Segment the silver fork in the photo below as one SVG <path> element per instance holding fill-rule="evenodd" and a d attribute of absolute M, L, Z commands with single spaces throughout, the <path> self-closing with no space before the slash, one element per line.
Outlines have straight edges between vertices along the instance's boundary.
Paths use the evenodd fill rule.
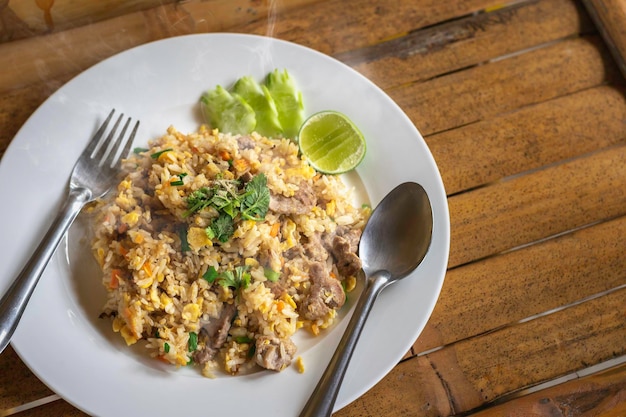
<path fill-rule="evenodd" d="M 69 194 L 59 213 L 41 242 L 25 266 L 0 301 L 0 353 L 6 348 L 18 324 L 37 283 L 63 237 L 81 210 L 86 204 L 100 198 L 114 185 L 122 158 L 128 155 L 134 137 L 139 125 L 137 120 L 129 137 L 125 139 L 127 129 L 132 121 L 128 118 L 116 140 L 112 140 L 123 117 L 123 113 L 119 116 L 109 134 L 105 138 L 105 132 L 115 112 L 113 109 L 80 156 L 74 166 L 69 183 Z"/>

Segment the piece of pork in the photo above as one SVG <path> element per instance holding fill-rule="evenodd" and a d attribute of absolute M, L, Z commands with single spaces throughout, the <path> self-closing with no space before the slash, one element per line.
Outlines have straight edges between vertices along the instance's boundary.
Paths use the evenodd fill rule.
<path fill-rule="evenodd" d="M 335 259 L 338 271 L 342 276 L 346 277 L 355 275 L 362 267 L 361 261 L 357 254 L 361 234 L 361 230 L 357 229 L 351 229 L 345 226 L 338 226 L 333 234 L 325 234 L 322 240 L 324 247 L 330 251 Z"/>
<path fill-rule="evenodd" d="M 281 214 L 306 214 L 317 204 L 317 198 L 314 191 L 309 183 L 302 181 L 298 186 L 298 190 L 295 191 L 294 195 L 290 197 L 286 197 L 280 194 L 271 193 L 269 208 L 276 213 Z"/>
<path fill-rule="evenodd" d="M 329 274 L 324 263 L 314 262 L 309 265 L 309 276 L 311 284 L 309 292 L 300 305 L 299 310 L 301 315 L 305 318 L 313 321 L 325 317 L 331 310 L 339 308 L 344 304 L 346 299 L 344 291 L 340 281 Z"/>
<path fill-rule="evenodd" d="M 256 145 L 256 142 L 249 136 L 238 136 L 237 141 L 239 149 L 243 150 L 248 149 L 254 149 Z"/>
<path fill-rule="evenodd" d="M 320 233 L 314 233 L 312 236 L 301 238 L 300 244 L 293 247 L 284 252 L 283 256 L 287 259 L 291 259 L 300 258 L 316 262 L 325 262 L 329 256 L 329 249 L 326 248 Z"/>
<path fill-rule="evenodd" d="M 206 363 L 214 357 L 227 340 L 232 321 L 237 312 L 237 308 L 235 304 L 224 304 L 222 311 L 219 317 L 211 320 L 202 326 L 198 336 L 200 341 L 204 343 L 204 347 L 194 352 L 193 356 L 194 362 L 201 364 Z"/>
<path fill-rule="evenodd" d="M 297 350 L 296 346 L 291 340 L 287 339 L 282 341 L 275 336 L 260 336 L 256 341 L 255 360 L 257 364 L 264 368 L 269 370 L 280 371 L 289 366 Z"/>
<path fill-rule="evenodd" d="M 349 241 L 343 237 L 339 236 L 335 236 L 332 243 L 332 253 L 336 260 L 337 269 L 343 277 L 353 276 L 361 269 L 362 265 L 361 261 L 355 252 L 351 250 L 351 245 Z"/>

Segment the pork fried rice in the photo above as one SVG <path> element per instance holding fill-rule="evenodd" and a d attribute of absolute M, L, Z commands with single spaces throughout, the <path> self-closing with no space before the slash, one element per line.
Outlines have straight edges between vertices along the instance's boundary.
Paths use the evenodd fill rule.
<path fill-rule="evenodd" d="M 234 375 L 255 366 L 277 371 L 289 366 L 298 351 L 291 338 L 301 328 L 316 334 L 334 322 L 337 310 L 345 303 L 345 292 L 354 288 L 356 275 L 361 266 L 357 253 L 358 242 L 369 212 L 368 207 L 353 207 L 351 193 L 338 176 L 320 175 L 298 155 L 298 145 L 287 139 L 270 139 L 257 135 L 235 136 L 201 127 L 197 133 L 183 134 L 171 126 L 165 135 L 125 161 L 126 174 L 111 197 L 95 208 L 92 250 L 103 272 L 102 279 L 108 295 L 103 311 L 128 345 L 143 342 L 152 357 L 177 365 L 199 364 L 205 376 L 213 376 L 218 368 Z"/>

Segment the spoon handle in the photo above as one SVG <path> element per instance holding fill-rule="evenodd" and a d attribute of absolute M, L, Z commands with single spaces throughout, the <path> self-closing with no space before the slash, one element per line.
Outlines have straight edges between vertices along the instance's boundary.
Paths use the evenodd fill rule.
<path fill-rule="evenodd" d="M 299 417 L 313 417 L 330 416 L 351 357 L 367 318 L 378 295 L 390 282 L 391 276 L 387 271 L 378 271 L 368 278 L 366 282 L 366 287 L 360 297 L 350 321 L 340 342 L 333 356 L 316 387 L 301 413 Z"/>

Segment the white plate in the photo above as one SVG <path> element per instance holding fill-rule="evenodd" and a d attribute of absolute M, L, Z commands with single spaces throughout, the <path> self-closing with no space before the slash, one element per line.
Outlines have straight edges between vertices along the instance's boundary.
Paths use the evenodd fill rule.
<path fill-rule="evenodd" d="M 259 79 L 275 68 L 287 68 L 303 92 L 307 114 L 330 108 L 345 113 L 360 127 L 368 142 L 368 152 L 357 173 L 373 206 L 389 191 L 404 180 L 420 182 L 430 195 L 434 216 L 433 243 L 423 263 L 411 276 L 385 290 L 377 300 L 364 330 L 341 389 L 335 409 L 343 407 L 367 391 L 397 364 L 423 329 L 436 303 L 445 275 L 449 249 L 449 217 L 446 197 L 439 171 L 421 135 L 397 105 L 375 85 L 342 63 L 305 47 L 270 38 L 233 34 L 207 34 L 179 37 L 144 45 L 114 56 L 85 71 L 53 94 L 29 119 L 12 142 L 0 163 L 0 229 L 0 291 L 4 293 L 49 225 L 66 193 L 66 184 L 74 162 L 93 133 L 112 107 L 142 121 L 135 144 L 139 146 L 163 134 L 170 124 L 185 132 L 195 131 L 200 123 L 197 103 L 201 92 L 218 84 L 227 85 L 240 76 L 251 75 Z M 188 417 L 218 413 L 282 416 L 298 415 L 342 336 L 354 299 L 339 324 L 317 339 L 301 336 L 296 340 L 307 371 L 300 375 L 292 366 L 281 373 L 259 372 L 246 376 L 206 379 L 190 369 L 175 370 L 148 358 L 138 349 L 127 349 L 119 336 L 112 334 L 108 321 L 97 319 L 104 296 L 81 224 L 77 223 L 49 265 L 32 298 L 13 339 L 12 346 L 31 370 L 57 394 L 89 414 L 106 416 L 139 415 L 166 416 L 183 415 Z"/>

